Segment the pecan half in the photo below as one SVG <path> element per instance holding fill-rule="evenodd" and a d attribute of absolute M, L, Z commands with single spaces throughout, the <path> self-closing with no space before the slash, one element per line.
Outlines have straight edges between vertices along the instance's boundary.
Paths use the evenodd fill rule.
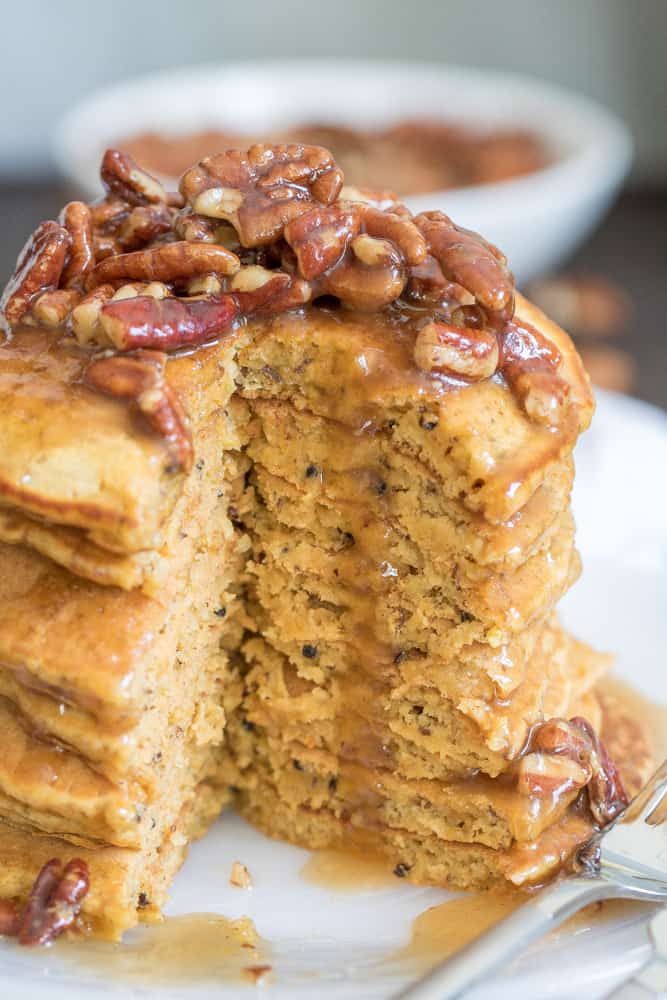
<path fill-rule="evenodd" d="M 570 404 L 570 392 L 568 384 L 556 374 L 561 361 L 561 356 L 555 345 L 530 324 L 516 319 L 508 323 L 503 331 L 500 369 L 531 420 L 546 425 L 557 425 Z"/>
<path fill-rule="evenodd" d="M 0 308 L 9 323 L 17 323 L 28 311 L 34 299 L 45 291 L 55 290 L 58 286 L 71 240 L 69 233 L 64 227 L 53 221 L 46 221 L 41 224 L 30 237 L 20 253 L 15 270 L 0 299 Z"/>
<path fill-rule="evenodd" d="M 488 378 L 495 373 L 499 358 L 497 338 L 494 333 L 483 329 L 472 329 L 435 321 L 426 324 L 418 333 L 414 348 L 414 359 L 418 367 L 426 372 L 450 375 L 476 381 Z"/>
<path fill-rule="evenodd" d="M 234 149 L 205 159 L 185 173 L 179 188 L 195 213 L 227 220 L 234 226 L 244 247 L 265 246 L 279 238 L 285 225 L 317 203 L 329 206 L 338 196 L 342 183 L 342 175 L 329 152 L 321 147 L 295 144 L 271 146 L 257 144 L 251 147 L 246 154 Z"/>
<path fill-rule="evenodd" d="M 181 469 L 187 472 L 192 468 L 193 452 L 191 435 L 187 417 L 176 394 L 167 381 L 165 375 L 167 356 L 161 351 L 139 350 L 134 353 L 103 358 L 92 361 L 85 372 L 84 381 L 90 387 L 118 399 L 128 400 L 147 421 L 154 431 L 166 439 L 173 461 L 170 471 Z"/>
<path fill-rule="evenodd" d="M 132 205 L 141 205 L 153 203 L 167 203 L 168 199 L 167 193 L 162 184 L 148 173 L 140 168 L 130 156 L 114 149 L 107 149 L 102 160 L 101 171 L 102 183 L 109 194 L 118 196 Z"/>
<path fill-rule="evenodd" d="M 67 204 L 60 214 L 59 221 L 70 234 L 71 244 L 67 261 L 60 278 L 60 285 L 66 288 L 76 284 L 94 267 L 95 259 L 93 240 L 93 228 L 90 208 L 84 202 L 74 201 Z"/>
<path fill-rule="evenodd" d="M 497 249 L 478 234 L 455 225 L 447 215 L 438 211 L 423 213 L 415 217 L 414 222 L 425 237 L 429 252 L 438 260 L 446 277 L 467 289 L 482 307 L 507 319 L 513 314 L 514 284 L 512 276 L 506 266 L 506 259 Z"/>
<path fill-rule="evenodd" d="M 101 309 L 100 324 L 107 339 L 118 351 L 126 351 L 138 348 L 150 348 L 171 350 L 203 343 L 226 331 L 231 325 L 238 312 L 237 304 L 232 296 L 224 295 L 217 297 L 187 300 L 171 297 L 156 299 L 147 294 L 106 303 Z"/>
<path fill-rule="evenodd" d="M 129 253 L 108 257 L 96 266 L 89 279 L 89 287 L 104 283 L 130 279 L 146 281 L 158 280 L 163 282 L 184 281 L 201 274 L 214 273 L 229 275 L 236 273 L 240 266 L 239 258 L 225 247 L 199 242 L 179 241 Z"/>
<path fill-rule="evenodd" d="M 89 875 L 87 863 L 80 859 L 73 859 L 63 868 L 61 860 L 53 858 L 43 866 L 34 883 L 25 906 L 15 919 L 13 927 L 7 932 L 16 935 L 20 944 L 31 946 L 51 943 L 74 923 L 80 911 L 83 900 L 89 889 Z"/>

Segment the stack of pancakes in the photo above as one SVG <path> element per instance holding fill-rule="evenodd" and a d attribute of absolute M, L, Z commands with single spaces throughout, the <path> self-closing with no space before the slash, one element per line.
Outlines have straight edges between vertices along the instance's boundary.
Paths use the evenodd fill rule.
<path fill-rule="evenodd" d="M 605 757 L 592 732 L 606 723 L 595 685 L 608 661 L 565 634 L 553 608 L 580 572 L 569 500 L 573 476 L 572 450 L 594 409 L 589 382 L 568 336 L 518 295 L 512 320 L 513 289 L 499 252 L 437 213 L 410 222 L 406 208 L 336 200 L 342 179 L 325 150 L 253 148 L 246 159 L 232 151 L 194 168 L 175 197 L 117 153 L 106 154 L 108 198 L 94 207 L 102 222 L 90 229 L 90 207 L 72 202 L 63 216 L 70 228 L 46 222 L 28 244 L 3 300 L 11 325 L 0 347 L 0 897 L 22 903 L 46 860 L 82 858 L 91 872 L 81 918 L 92 932 L 116 938 L 137 921 L 156 918 L 187 848 L 229 801 L 266 833 L 310 847 L 360 847 L 389 857 L 399 877 L 462 889 L 546 878 L 592 828 L 583 790 Z M 546 720 L 582 716 L 587 757 L 558 744 L 544 753 L 528 752 Z M 125 364 L 151 367 L 160 357 L 167 387 L 129 392 Z M 98 318 L 85 335 L 65 310 L 101 294 Z M 156 408 L 169 400 L 191 461 L 175 460 L 172 424 Z M 205 312 L 232 318 L 188 339 Z M 72 286 L 57 287 L 66 264 L 86 263 Z M 246 242 L 227 250 L 231 228 L 218 225 L 228 214 Z M 437 352 L 426 365 L 417 346 L 435 335 Z M 120 252 L 148 226 L 147 250 Z M 417 292 L 403 300 L 410 254 Z M 286 244 L 288 218 L 298 219 L 302 234 Z M 101 364 L 116 375 L 96 384 L 90 371 Z M 243 182 L 239 191 L 220 184 L 228 169 Z M 133 286 L 127 277 L 155 278 L 167 283 Z"/>
<path fill-rule="evenodd" d="M 414 879 L 458 886 L 485 885 L 511 872 L 515 848 L 562 820 L 574 795 L 534 802 L 505 778 L 534 724 L 545 717 L 578 714 L 600 721 L 592 686 L 606 663 L 561 630 L 553 606 L 579 572 L 569 505 L 573 444 L 592 409 L 587 385 L 567 338 L 524 302 L 519 311 L 556 341 L 580 404 L 578 419 L 555 430 L 532 424 L 503 384 L 489 381 L 444 393 L 408 364 L 409 339 L 382 317 L 317 309 L 251 324 L 228 340 L 170 362 L 170 379 L 191 415 L 197 462 L 176 490 L 165 443 L 134 421 L 122 403 L 96 395 L 79 381 L 86 355 L 72 343 L 27 327 L 0 348 L 0 497 L 0 735 L 0 895 L 21 895 L 47 856 L 81 854 L 91 866 L 91 890 L 84 909 L 98 933 L 114 933 L 157 910 L 188 843 L 234 794 L 243 813 L 265 831 L 310 846 L 364 844 L 385 852 Z"/>

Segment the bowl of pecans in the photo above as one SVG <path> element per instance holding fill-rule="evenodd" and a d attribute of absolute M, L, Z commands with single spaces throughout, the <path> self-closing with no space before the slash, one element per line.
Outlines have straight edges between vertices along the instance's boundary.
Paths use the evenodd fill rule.
<path fill-rule="evenodd" d="M 433 207 L 449 213 L 468 228 L 485 232 L 512 260 L 517 281 L 522 284 L 557 266 L 586 236 L 602 216 L 626 174 L 631 161 L 631 142 L 624 126 L 605 109 L 551 85 L 512 74 L 428 64 L 322 61 L 241 62 L 171 71 L 126 81 L 90 95 L 63 118 L 54 135 L 55 161 L 78 194 L 99 193 L 97 166 L 106 147 L 121 149 L 172 188 L 185 168 L 205 155 L 228 148 L 247 148 L 253 141 L 298 142 L 330 148 L 344 170 L 346 183 L 364 189 L 369 178 L 399 196 L 413 212 Z"/>

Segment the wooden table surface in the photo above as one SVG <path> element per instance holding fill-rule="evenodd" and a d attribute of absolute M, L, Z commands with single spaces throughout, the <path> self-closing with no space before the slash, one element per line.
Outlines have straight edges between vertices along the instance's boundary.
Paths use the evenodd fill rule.
<path fill-rule="evenodd" d="M 623 195 L 600 227 L 566 267 L 568 271 L 603 275 L 626 290 L 634 303 L 634 324 L 628 335 L 618 340 L 618 346 L 632 353 L 637 363 L 636 395 L 667 409 L 667 192 L 636 192 Z M 0 251 L 0 278 L 3 284 L 13 268 L 18 251 L 30 232 L 43 219 L 54 218 L 68 197 L 66 190 L 58 183 L 35 185 L 9 184 L 0 184 L 0 216 L 3 226 L 3 239 Z"/>

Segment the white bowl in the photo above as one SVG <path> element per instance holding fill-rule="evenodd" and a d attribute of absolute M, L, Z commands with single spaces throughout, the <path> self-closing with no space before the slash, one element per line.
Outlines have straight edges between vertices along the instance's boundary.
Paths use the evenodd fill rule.
<path fill-rule="evenodd" d="M 630 166 L 632 150 L 629 135 L 623 124 L 598 105 L 531 78 L 496 72 L 419 63 L 315 60 L 311 61 L 248 62 L 173 70 L 136 78 L 96 92 L 72 109 L 60 122 L 54 137 L 55 159 L 65 176 L 87 195 L 99 194 L 98 166 L 103 149 L 120 137 L 146 130 L 180 134 L 207 128 L 227 128 L 260 135 L 263 130 L 311 121 L 372 127 L 411 117 L 438 117 L 476 127 L 516 126 L 531 129 L 544 139 L 553 157 L 551 165 L 527 176 L 498 183 L 415 195 L 404 199 L 412 210 L 443 209 L 458 223 L 480 232 L 506 252 L 519 284 L 552 269 L 577 247 L 600 219 Z"/>

